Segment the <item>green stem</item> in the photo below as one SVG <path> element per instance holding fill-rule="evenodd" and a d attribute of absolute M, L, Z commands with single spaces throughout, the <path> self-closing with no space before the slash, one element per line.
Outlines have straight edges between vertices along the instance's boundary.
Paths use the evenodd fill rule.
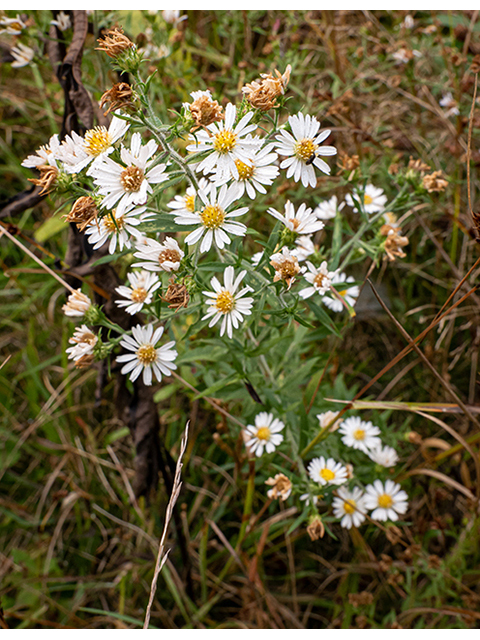
<path fill-rule="evenodd" d="M 44 98 L 43 103 L 49 122 L 52 135 L 58 131 L 57 123 L 56 125 L 54 112 L 48 99 L 45 85 L 44 81 L 37 64 L 33 62 L 30 66 L 34 79 L 37 88 L 41 94 Z"/>

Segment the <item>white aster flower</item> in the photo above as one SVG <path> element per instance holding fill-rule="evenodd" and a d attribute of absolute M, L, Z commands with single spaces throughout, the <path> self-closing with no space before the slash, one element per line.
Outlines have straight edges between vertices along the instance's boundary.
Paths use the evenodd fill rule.
<path fill-rule="evenodd" d="M 74 132 L 65 138 L 60 149 L 60 158 L 65 165 L 65 170 L 69 173 L 78 173 L 93 161 L 94 165 L 114 150 L 113 144 L 125 135 L 130 125 L 128 122 L 114 115 L 108 129 L 104 126 L 97 126 L 86 131 L 83 137 Z"/>
<path fill-rule="evenodd" d="M 387 199 L 382 189 L 378 188 L 371 184 L 367 184 L 364 191 L 354 190 L 355 201 L 363 202 L 363 210 L 368 214 L 376 213 L 384 210 Z M 347 193 L 345 200 L 348 206 L 352 207 L 355 212 L 359 212 L 359 210 L 351 195 Z"/>
<path fill-rule="evenodd" d="M 319 156 L 332 156 L 338 152 L 334 146 L 319 146 L 332 132 L 328 130 L 318 133 L 320 125 L 316 118 L 309 115 L 305 116 L 301 113 L 289 117 L 288 119 L 293 135 L 283 129 L 276 137 L 278 144 L 276 150 L 281 156 L 288 156 L 280 165 L 281 169 L 287 169 L 287 178 L 293 177 L 296 182 L 301 180 L 304 187 L 310 186 L 315 187 L 317 180 L 315 175 L 314 166 L 326 174 L 330 174 L 331 168 Z"/>
<path fill-rule="evenodd" d="M 207 126 L 207 131 L 198 131 L 195 135 L 190 137 L 196 142 L 186 148 L 190 152 L 212 151 L 206 158 L 198 164 L 196 171 L 203 171 L 204 175 L 214 172 L 217 180 L 229 179 L 231 175 L 236 179 L 240 178 L 235 161 L 238 160 L 247 165 L 252 166 L 251 156 L 261 145 L 261 141 L 257 138 L 245 137 L 256 129 L 256 125 L 248 125 L 255 112 L 251 111 L 242 117 L 235 127 L 236 107 L 230 103 L 225 107 L 225 121 L 215 122 Z"/>
<path fill-rule="evenodd" d="M 57 167 L 57 161 L 59 158 L 59 152 L 61 145 L 59 141 L 58 134 L 54 134 L 50 139 L 48 145 L 43 145 L 36 151 L 36 155 L 30 155 L 20 164 L 23 166 L 29 168 L 36 168 L 43 165 L 49 165 Z"/>
<path fill-rule="evenodd" d="M 238 179 L 232 173 L 231 177 L 238 186 L 238 198 L 242 197 L 246 191 L 250 199 L 255 199 L 257 191 L 263 194 L 268 193 L 264 185 L 270 186 L 279 173 L 278 167 L 274 163 L 278 160 L 278 155 L 272 151 L 274 144 L 270 144 L 261 149 L 252 153 L 249 165 L 239 160 L 234 160 L 238 175 Z M 217 181 L 216 174 L 211 178 L 217 185 L 226 180 L 219 178 Z"/>
<path fill-rule="evenodd" d="M 12 47 L 10 51 L 11 55 L 15 58 L 15 61 L 10 64 L 14 68 L 18 68 L 26 66 L 30 64 L 33 60 L 35 55 L 35 51 L 31 48 L 19 42 L 17 47 Z"/>
<path fill-rule="evenodd" d="M 200 211 L 175 213 L 175 223 L 182 225 L 200 225 L 184 239 L 188 245 L 195 244 L 204 236 L 200 247 L 200 253 L 209 252 L 213 241 L 219 249 L 223 249 L 226 244 L 230 244 L 231 240 L 227 233 L 243 237 L 246 233 L 247 227 L 243 224 L 229 219 L 243 215 L 248 212 L 248 207 L 243 207 L 227 213 L 226 209 L 238 198 L 238 188 L 234 185 L 223 185 L 220 189 L 218 196 L 216 187 L 212 186 L 208 195 L 202 189 L 197 193 L 205 206 Z"/>
<path fill-rule="evenodd" d="M 177 195 L 166 205 L 178 215 L 183 214 L 187 215 L 195 212 L 196 206 L 196 196 L 197 192 L 193 186 L 189 186 L 184 196 Z M 200 189 L 208 196 L 212 183 L 205 178 L 201 178 L 198 184 Z"/>
<path fill-rule="evenodd" d="M 162 10 L 162 16 L 165 21 L 170 24 L 174 24 L 175 25 L 182 21 L 187 19 L 187 15 L 180 16 L 180 10 Z"/>
<path fill-rule="evenodd" d="M 321 220 L 327 220 L 332 219 L 336 217 L 337 213 L 341 212 L 345 206 L 345 202 L 338 204 L 337 196 L 333 195 L 329 200 L 319 203 L 315 209 L 313 213 Z"/>
<path fill-rule="evenodd" d="M 309 271 L 304 276 L 307 281 L 312 285 L 304 289 L 299 292 L 299 295 L 304 299 L 311 297 L 316 292 L 322 296 L 324 296 L 326 292 L 330 290 L 331 285 L 336 272 L 328 271 L 328 266 L 326 261 L 323 261 L 318 268 L 308 261 L 306 263 Z"/>
<path fill-rule="evenodd" d="M 316 506 L 318 502 L 319 497 L 316 495 L 312 495 L 309 493 L 305 493 L 300 495 L 300 500 L 304 502 L 306 506 L 310 506 L 312 504 Z"/>
<path fill-rule="evenodd" d="M 381 445 L 381 440 L 378 436 L 381 430 L 370 422 L 363 421 L 357 416 L 352 416 L 343 421 L 339 429 L 339 433 L 343 434 L 342 441 L 345 445 L 362 451 L 368 454 L 369 450 Z"/>
<path fill-rule="evenodd" d="M 360 290 L 356 284 L 339 290 L 336 286 L 337 293 L 344 298 L 345 301 L 352 307 L 354 306 L 358 297 Z M 338 312 L 342 311 L 345 308 L 340 300 L 330 295 L 325 295 L 322 299 L 322 301 L 327 307 L 333 311 Z M 355 281 L 352 276 L 347 276 L 343 273 L 339 274 L 337 271 L 331 280 L 333 285 L 345 282 L 346 283 L 350 283 Z"/>
<path fill-rule="evenodd" d="M 329 431 L 330 433 L 336 431 L 340 425 L 340 421 L 332 422 L 335 419 L 339 412 L 328 411 L 323 413 L 316 416 L 319 421 L 319 425 L 321 429 L 326 428 L 330 423 L 331 425 Z"/>
<path fill-rule="evenodd" d="M 130 206 L 121 213 L 116 209 L 107 212 L 98 222 L 94 221 L 88 224 L 85 230 L 89 243 L 94 245 L 95 250 L 101 247 L 110 239 L 109 249 L 109 253 L 112 254 L 116 251 L 118 242 L 119 251 L 123 251 L 124 248 L 131 248 L 131 235 L 138 240 L 144 235 L 136 227 L 152 215 L 149 213 L 145 213 L 146 207 L 137 208 Z"/>
<path fill-rule="evenodd" d="M 335 497 L 332 504 L 333 508 L 334 516 L 342 519 L 340 524 L 344 528 L 350 529 L 352 526 L 357 527 L 363 523 L 366 517 L 365 514 L 366 509 L 365 502 L 365 498 L 363 492 L 360 488 L 354 487 L 351 492 L 342 486 L 337 492 L 337 497 Z"/>
<path fill-rule="evenodd" d="M 92 303 L 90 299 L 87 295 L 82 293 L 80 289 L 78 289 L 69 296 L 65 305 L 63 305 L 62 310 L 66 316 L 73 317 L 80 317 L 84 316 L 89 309 Z"/>
<path fill-rule="evenodd" d="M 153 298 L 153 293 L 160 287 L 161 283 L 157 275 L 146 271 L 128 273 L 127 277 L 131 287 L 121 285 L 114 290 L 126 299 L 122 300 L 115 300 L 116 304 L 120 307 L 124 307 L 126 312 L 133 315 L 141 311 L 145 304 L 150 304 Z"/>
<path fill-rule="evenodd" d="M 289 200 L 285 205 L 285 214 L 281 214 L 276 210 L 272 208 L 268 208 L 268 213 L 280 221 L 289 229 L 295 233 L 309 235 L 324 228 L 324 223 L 317 218 L 312 212 L 312 208 L 307 208 L 303 202 L 296 213 L 294 207 Z"/>
<path fill-rule="evenodd" d="M 261 252 L 256 252 L 251 258 L 252 265 L 255 267 L 259 264 L 264 254 L 264 251 L 259 251 Z"/>
<path fill-rule="evenodd" d="M 152 385 L 152 371 L 160 383 L 163 375 L 168 376 L 178 367 L 173 363 L 178 354 L 172 347 L 176 346 L 174 341 L 169 342 L 159 348 L 155 348 L 164 331 L 164 327 L 158 327 L 154 333 L 152 323 L 143 327 L 139 324 L 132 328 L 132 336 L 127 335 L 122 338 L 120 345 L 132 353 L 120 355 L 116 358 L 116 362 L 127 363 L 121 370 L 122 375 L 131 372 L 130 381 L 135 381 L 143 371 L 143 381 L 145 385 Z"/>
<path fill-rule="evenodd" d="M 165 173 L 166 164 L 158 164 L 150 169 L 155 159 L 150 159 L 156 151 L 158 145 L 154 140 L 150 140 L 146 145 L 141 145 L 141 135 L 137 132 L 132 135 L 130 150 L 122 148 L 120 155 L 124 165 L 120 165 L 105 155 L 89 168 L 88 175 L 94 176 L 94 182 L 98 187 L 98 193 L 105 196 L 102 203 L 103 207 L 110 209 L 116 205 L 117 211 L 121 214 L 129 205 L 138 204 L 144 204 L 147 200 L 148 193 L 152 193 L 152 184 L 158 184 L 168 179 L 168 174 Z"/>
<path fill-rule="evenodd" d="M 398 520 L 398 516 L 405 514 L 408 508 L 408 495 L 402 490 L 400 485 L 388 479 L 384 484 L 378 479 L 366 487 L 365 504 L 367 509 L 372 509 L 371 517 L 376 520 L 385 521 L 389 520 L 394 521 Z"/>
<path fill-rule="evenodd" d="M 371 460 L 380 465 L 387 468 L 394 467 L 397 463 L 399 459 L 397 452 L 392 447 L 379 445 L 370 449 L 367 453 Z"/>
<path fill-rule="evenodd" d="M 316 247 L 311 239 L 311 235 L 301 235 L 296 238 L 295 243 L 295 248 L 291 251 L 292 255 L 296 256 L 299 262 L 306 260 L 306 258 L 315 253 Z"/>
<path fill-rule="evenodd" d="M 56 15 L 56 19 L 52 20 L 50 24 L 57 26 L 59 30 L 63 32 L 71 28 L 71 21 L 70 16 L 62 11 L 61 11 Z"/>
<path fill-rule="evenodd" d="M 0 20 L 0 33 L 6 33 L 10 35 L 21 35 L 22 30 L 26 28 L 26 24 L 20 18 L 19 14 L 17 14 L 16 18 L 8 18 L 7 16 L 3 16 Z"/>
<path fill-rule="evenodd" d="M 184 252 L 180 248 L 175 238 L 167 237 L 163 243 L 160 243 L 154 239 L 146 238 L 142 240 L 141 244 L 136 245 L 137 251 L 134 256 L 143 260 L 132 265 L 135 267 L 141 267 L 149 271 L 167 271 L 165 272 L 177 271 L 184 256 Z"/>
<path fill-rule="evenodd" d="M 75 362 L 88 355 L 92 355 L 95 346 L 98 341 L 97 335 L 90 330 L 86 325 L 82 325 L 81 327 L 76 329 L 73 335 L 69 340 L 70 344 L 75 345 L 66 349 L 66 353 L 68 354 L 68 358 L 74 360 Z"/>
<path fill-rule="evenodd" d="M 232 338 L 233 332 L 233 328 L 237 329 L 240 323 L 243 322 L 243 316 L 250 315 L 252 306 L 254 301 L 252 297 L 242 298 L 246 293 L 254 291 L 251 287 L 247 286 L 235 294 L 240 284 L 247 272 L 244 270 L 234 279 L 234 269 L 231 265 L 225 269 L 224 276 L 224 285 L 223 287 L 215 276 L 211 279 L 211 285 L 215 292 L 202 292 L 210 299 L 206 301 L 210 307 L 202 320 L 211 317 L 209 327 L 213 326 L 222 318 L 220 337 L 227 331 L 228 338 Z"/>
<path fill-rule="evenodd" d="M 276 418 L 271 414 L 266 412 L 262 412 L 255 417 L 255 426 L 248 425 L 245 431 L 245 445 L 249 448 L 251 453 L 259 457 L 263 454 L 264 447 L 267 453 L 272 453 L 275 449 L 283 440 L 283 435 L 279 433 L 285 426 L 283 422 Z"/>
<path fill-rule="evenodd" d="M 347 468 L 340 463 L 335 462 L 334 458 L 329 458 L 326 460 L 322 455 L 321 457 L 313 459 L 308 466 L 307 470 L 310 477 L 313 481 L 319 483 L 323 486 L 329 484 L 342 484 L 347 481 Z"/>
<path fill-rule="evenodd" d="M 442 98 L 439 102 L 440 106 L 447 109 L 445 114 L 448 118 L 453 115 L 459 115 L 460 112 L 457 105 L 457 101 L 453 97 L 451 92 L 447 92 Z"/>

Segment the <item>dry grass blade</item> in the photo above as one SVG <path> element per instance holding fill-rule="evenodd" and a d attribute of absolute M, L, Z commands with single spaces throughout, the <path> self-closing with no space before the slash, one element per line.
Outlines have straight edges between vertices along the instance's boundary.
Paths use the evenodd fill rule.
<path fill-rule="evenodd" d="M 174 481 L 171 495 L 166 509 L 165 522 L 159 545 L 155 568 L 151 586 L 149 601 L 147 607 L 143 629 L 148 629 L 149 625 L 153 600 L 155 595 L 158 577 L 168 557 L 168 551 L 164 554 L 164 549 L 165 541 L 168 530 L 169 524 L 173 514 L 173 510 L 179 495 L 182 486 L 181 479 L 181 470 L 183 466 L 182 460 L 185 452 L 188 440 L 188 434 L 189 422 L 187 422 L 182 440 L 181 439 L 180 450 L 176 466 Z"/>
<path fill-rule="evenodd" d="M 463 485 L 444 474 L 440 472 L 431 469 L 423 468 L 419 468 L 417 469 L 413 469 L 405 473 L 403 477 L 409 477 L 415 475 L 425 475 L 433 477 L 441 481 L 462 493 L 467 497 L 474 502 L 476 501 L 476 498 L 472 492 L 467 488 Z"/>

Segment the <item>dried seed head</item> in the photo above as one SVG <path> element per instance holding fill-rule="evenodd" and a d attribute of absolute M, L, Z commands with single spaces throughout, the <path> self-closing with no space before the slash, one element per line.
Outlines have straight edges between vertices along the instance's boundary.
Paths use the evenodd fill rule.
<path fill-rule="evenodd" d="M 422 173 L 425 173 L 431 169 L 431 167 L 419 159 L 415 159 L 411 156 L 410 155 L 409 163 L 407 169 Z"/>
<path fill-rule="evenodd" d="M 425 175 L 423 179 L 423 186 L 429 193 L 434 192 L 443 192 L 448 185 L 448 181 L 443 178 L 442 171 L 436 171 L 431 174 Z"/>
<path fill-rule="evenodd" d="M 350 172 L 354 170 L 359 167 L 360 163 L 358 155 L 349 156 L 346 154 L 342 154 L 337 164 L 340 170 Z"/>
<path fill-rule="evenodd" d="M 277 70 L 275 70 L 276 77 L 271 73 L 265 74 L 261 74 L 261 79 L 245 85 L 242 90 L 250 104 L 255 108 L 263 111 L 267 111 L 276 106 L 276 100 L 279 96 L 284 94 L 289 81 L 291 70 L 291 65 L 288 65 L 283 75 Z"/>
<path fill-rule="evenodd" d="M 480 72 L 480 54 L 476 54 L 473 58 L 471 63 L 470 70 L 472 73 L 476 74 Z"/>
<path fill-rule="evenodd" d="M 275 270 L 274 282 L 281 280 L 285 281 L 287 285 L 287 289 L 290 289 L 295 280 L 295 276 L 300 272 L 300 268 L 297 257 L 291 254 L 285 247 L 282 252 L 271 256 L 270 264 Z"/>
<path fill-rule="evenodd" d="M 374 598 L 372 593 L 365 591 L 358 593 L 348 593 L 348 599 L 350 604 L 355 607 L 366 606 L 372 604 Z"/>
<path fill-rule="evenodd" d="M 274 475 L 274 477 L 269 477 L 265 484 L 273 487 L 267 493 L 267 497 L 274 499 L 279 499 L 285 501 L 289 497 L 292 488 L 292 484 L 288 477 L 281 473 Z"/>
<path fill-rule="evenodd" d="M 98 211 L 96 204 L 92 197 L 88 196 L 81 197 L 74 203 L 70 212 L 64 216 L 67 222 L 71 222 L 76 224 L 79 231 L 82 232 L 86 227 L 89 224 L 93 221 L 97 221 Z"/>
<path fill-rule="evenodd" d="M 313 542 L 314 541 L 323 538 L 325 532 L 325 528 L 319 515 L 313 517 L 309 524 L 307 528 L 307 532 Z"/>
<path fill-rule="evenodd" d="M 186 284 L 179 284 L 175 283 L 173 278 L 172 278 L 165 294 L 165 296 L 161 297 L 162 300 L 168 303 L 168 307 L 171 309 L 179 309 L 183 307 L 187 307 L 190 299 L 190 296 L 185 285 Z"/>
<path fill-rule="evenodd" d="M 381 227 L 380 232 L 383 235 L 387 237 L 384 244 L 385 254 L 384 258 L 392 262 L 397 258 L 402 258 L 406 257 L 406 253 L 400 248 L 409 245 L 409 239 L 401 235 L 400 230 L 396 227 L 386 224 Z"/>
<path fill-rule="evenodd" d="M 111 89 L 107 90 L 102 96 L 100 102 L 100 107 L 103 108 L 106 103 L 110 103 L 109 108 L 103 113 L 106 115 L 111 112 L 120 109 L 128 112 L 133 110 L 134 106 L 132 102 L 133 96 L 133 91 L 131 86 L 127 82 L 122 82 L 113 85 Z"/>
<path fill-rule="evenodd" d="M 196 126 L 193 128 L 205 127 L 212 123 L 224 120 L 223 107 L 216 100 L 212 100 L 207 95 L 202 95 L 194 100 L 194 101 L 190 106 L 190 111 Z"/>
<path fill-rule="evenodd" d="M 42 188 L 40 192 L 40 195 L 48 194 L 51 190 L 52 191 L 56 182 L 58 174 L 58 170 L 55 166 L 47 165 L 41 165 L 36 168 L 40 171 L 40 178 L 34 179 L 27 179 L 31 182 L 37 186 L 41 186 Z"/>
<path fill-rule="evenodd" d="M 104 51 L 110 57 L 115 58 L 125 51 L 135 46 L 126 35 L 124 35 L 122 27 L 115 27 L 107 32 L 103 39 L 98 39 L 97 42 L 101 45 L 95 49 L 97 50 Z"/>

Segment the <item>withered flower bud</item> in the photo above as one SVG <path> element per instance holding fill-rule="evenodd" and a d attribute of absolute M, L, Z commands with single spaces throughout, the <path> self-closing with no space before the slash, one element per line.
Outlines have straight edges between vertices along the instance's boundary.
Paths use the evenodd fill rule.
<path fill-rule="evenodd" d="M 325 529 L 320 516 L 317 515 L 312 518 L 307 528 L 307 532 L 311 540 L 314 541 L 324 537 Z"/>
<path fill-rule="evenodd" d="M 132 110 L 133 106 L 132 102 L 133 94 L 132 88 L 128 83 L 122 82 L 113 85 L 111 89 L 108 90 L 101 96 L 100 107 L 103 108 L 107 102 L 111 104 L 104 114 L 105 115 L 118 109 L 122 109 L 127 112 Z"/>
<path fill-rule="evenodd" d="M 195 122 L 195 128 L 201 127 L 205 127 L 212 123 L 224 120 L 223 108 L 217 101 L 212 99 L 206 92 L 198 92 L 198 93 L 190 107 L 191 116 Z"/>
<path fill-rule="evenodd" d="M 274 282 L 281 280 L 285 281 L 287 285 L 287 290 L 289 290 L 295 280 L 295 276 L 300 272 L 300 268 L 297 257 L 291 254 L 287 247 L 283 247 L 282 251 L 271 256 L 270 264 L 275 270 Z"/>
<path fill-rule="evenodd" d="M 480 72 L 480 54 L 476 54 L 473 58 L 471 63 L 470 70 L 472 73 L 476 74 Z"/>
<path fill-rule="evenodd" d="M 115 27 L 107 32 L 103 39 L 98 39 L 97 42 L 101 45 L 95 49 L 97 50 L 104 51 L 110 57 L 115 58 L 128 49 L 135 46 L 133 42 L 123 33 L 123 27 Z"/>
<path fill-rule="evenodd" d="M 39 195 L 49 194 L 48 193 L 53 190 L 58 174 L 58 170 L 55 166 L 49 165 L 41 165 L 37 167 L 40 173 L 40 178 L 32 179 L 27 179 L 31 182 L 37 186 L 41 186 L 42 188 Z"/>
<path fill-rule="evenodd" d="M 442 171 L 436 171 L 431 174 L 425 175 L 423 179 L 423 186 L 429 193 L 434 192 L 443 192 L 448 185 L 448 181 L 443 178 Z"/>
<path fill-rule="evenodd" d="M 386 224 L 382 226 L 380 230 L 381 234 L 387 236 L 385 241 L 384 248 L 386 253 L 385 258 L 392 262 L 398 257 L 402 258 L 406 257 L 406 253 L 400 248 L 409 245 L 409 239 L 401 235 L 399 229 Z"/>
<path fill-rule="evenodd" d="M 267 493 L 267 497 L 274 499 L 279 499 L 285 501 L 289 497 L 292 488 L 292 484 L 289 478 L 283 474 L 279 473 L 274 476 L 269 478 L 265 483 L 266 484 L 273 487 Z"/>
<path fill-rule="evenodd" d="M 411 156 L 410 155 L 409 163 L 407 169 L 415 171 L 422 173 L 425 173 L 431 169 L 431 167 L 419 159 L 415 159 Z"/>
<path fill-rule="evenodd" d="M 94 200 L 89 196 L 83 196 L 75 201 L 69 213 L 63 216 L 68 223 L 75 223 L 79 231 L 82 232 L 92 221 L 97 220 L 98 210 Z"/>
<path fill-rule="evenodd" d="M 255 108 L 265 112 L 276 106 L 276 100 L 279 96 L 284 94 L 289 81 L 291 70 L 291 65 L 288 65 L 283 75 L 277 70 L 275 70 L 276 78 L 272 73 L 264 74 L 260 74 L 262 78 L 244 86 L 242 90 L 250 104 Z"/>
<path fill-rule="evenodd" d="M 358 155 L 349 156 L 346 154 L 342 154 L 337 164 L 340 170 L 350 172 L 354 170 L 359 167 L 360 163 Z"/>
<path fill-rule="evenodd" d="M 171 309 L 179 309 L 183 307 L 187 307 L 190 299 L 190 296 L 185 285 L 176 283 L 172 278 L 165 294 L 165 296 L 161 297 L 162 300 L 168 303 L 168 307 Z"/>

